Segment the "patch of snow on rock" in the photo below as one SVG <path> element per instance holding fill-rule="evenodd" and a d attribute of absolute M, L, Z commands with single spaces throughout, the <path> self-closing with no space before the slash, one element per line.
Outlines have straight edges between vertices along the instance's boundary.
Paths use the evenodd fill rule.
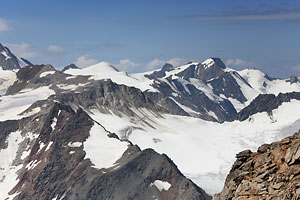
<path fill-rule="evenodd" d="M 161 192 L 163 190 L 168 191 L 169 189 L 172 185 L 168 182 L 159 180 L 155 180 L 154 183 L 151 183 L 150 186 L 154 186 L 153 185 L 157 187 L 157 189 Z"/>
<path fill-rule="evenodd" d="M 71 141 L 68 145 L 68 146 L 73 148 L 77 147 L 81 147 L 82 145 L 82 143 L 81 142 L 77 142 L 71 143 Z"/>
<path fill-rule="evenodd" d="M 2 51 L 1 53 L 5 58 L 5 60 L 11 59 L 11 58 L 7 53 L 6 51 Z"/>
<path fill-rule="evenodd" d="M 54 117 L 51 125 L 52 130 L 54 130 L 57 123 L 57 119 L 58 118 Z"/>
<path fill-rule="evenodd" d="M 98 124 L 94 124 L 90 131 L 90 135 L 86 141 L 84 143 L 84 149 L 86 152 L 86 158 L 89 158 L 96 168 L 100 169 L 103 168 L 108 168 L 114 166 L 116 161 L 118 160 L 127 149 L 128 148 L 128 144 L 127 142 L 123 142 L 119 140 L 114 138 L 110 138 L 107 136 L 107 132 L 100 126 Z"/>
<path fill-rule="evenodd" d="M 45 72 L 44 72 L 40 74 L 40 78 L 44 77 L 48 75 L 54 74 L 56 72 L 54 71 L 47 71 Z"/>
<path fill-rule="evenodd" d="M 8 147 L 5 149 L 1 149 L 0 152 L 0 199 L 5 199 L 9 196 L 8 192 L 18 183 L 17 176 L 18 178 L 17 171 L 22 168 L 22 165 L 15 166 L 13 163 L 14 159 L 16 158 L 19 145 L 23 140 L 23 139 L 19 131 L 10 134 L 7 139 L 7 143 Z"/>

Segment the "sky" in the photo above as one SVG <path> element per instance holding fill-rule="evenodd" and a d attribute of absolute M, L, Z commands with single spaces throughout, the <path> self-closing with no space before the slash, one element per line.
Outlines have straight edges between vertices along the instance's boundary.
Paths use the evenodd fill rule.
<path fill-rule="evenodd" d="M 230 67 L 236 69 L 242 69 L 251 67 L 259 69 L 273 77 L 285 78 L 293 74 L 300 75 L 300 1 L 296 0 L 207 0 L 130 0 L 122 1 L 112 0 L 108 1 L 96 0 L 0 0 L 1 9 L 0 16 L 0 43 L 8 47 L 18 56 L 26 58 L 35 64 L 51 64 L 57 68 L 61 68 L 71 63 L 84 67 L 103 61 L 108 62 L 125 71 L 132 72 L 141 72 L 160 68 L 166 61 L 176 66 L 192 61 L 202 61 L 210 57 L 219 57 Z"/>

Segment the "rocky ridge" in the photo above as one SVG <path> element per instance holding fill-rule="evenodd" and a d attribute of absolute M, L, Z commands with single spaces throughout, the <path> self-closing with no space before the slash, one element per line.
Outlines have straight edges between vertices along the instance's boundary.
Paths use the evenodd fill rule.
<path fill-rule="evenodd" d="M 266 112 L 270 115 L 272 115 L 272 110 L 276 109 L 285 102 L 289 102 L 294 99 L 295 100 L 300 100 L 300 93 L 298 92 L 293 92 L 289 93 L 281 93 L 276 96 L 273 94 L 261 94 L 254 99 L 248 106 L 244 108 L 237 114 L 236 119 L 242 121 L 246 120 L 247 119 L 251 116 L 257 113 L 262 112 Z"/>
<path fill-rule="evenodd" d="M 258 148 L 257 152 L 252 152 L 249 150 L 242 151 L 236 155 L 236 160 L 232 167 L 232 168 L 226 179 L 225 186 L 221 193 L 215 196 L 215 200 L 225 200 L 229 199 L 236 200 L 250 199 L 255 200 L 264 199 L 271 200 L 282 200 L 284 199 L 295 200 L 300 198 L 300 132 L 277 142 L 270 144 L 264 144 Z"/>

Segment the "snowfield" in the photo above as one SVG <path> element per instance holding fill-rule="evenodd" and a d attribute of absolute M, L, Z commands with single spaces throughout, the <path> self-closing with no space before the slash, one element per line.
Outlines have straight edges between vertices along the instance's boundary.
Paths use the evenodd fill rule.
<path fill-rule="evenodd" d="M 12 71 L 7 70 L 3 70 L 1 66 L 0 67 L 0 96 L 5 94 L 9 86 L 11 86 L 16 80 L 16 73 Z"/>
<path fill-rule="evenodd" d="M 23 90 L 17 93 L 18 94 L 10 95 L 0 96 L 0 121 L 2 121 L 14 119 L 20 119 L 25 116 L 18 115 L 25 110 L 31 105 L 35 102 L 39 100 L 47 99 L 50 95 L 54 94 L 56 93 L 47 86 L 44 86 L 36 89 L 27 90 Z M 40 110 L 36 110 L 37 113 Z M 36 113 L 32 113 L 30 114 L 34 114 Z"/>
<path fill-rule="evenodd" d="M 158 91 L 152 87 L 153 80 L 147 79 L 144 75 L 140 74 L 130 74 L 126 72 L 120 71 L 119 71 L 110 64 L 105 62 L 101 62 L 97 64 L 92 66 L 81 69 L 70 69 L 65 71 L 66 74 L 75 75 L 91 75 L 91 79 L 99 80 L 104 79 L 110 79 L 114 82 L 118 84 L 122 84 L 138 88 L 143 91 L 148 90 L 153 92 Z"/>
<path fill-rule="evenodd" d="M 153 185 L 161 192 L 163 190 L 168 191 L 169 189 L 172 185 L 168 182 L 159 180 L 155 180 L 154 183 L 151 183 L 150 186 L 154 186 Z"/>
<path fill-rule="evenodd" d="M 0 150 L 0 184 L 0 199 L 12 200 L 10 199 L 12 199 L 18 194 L 16 193 L 12 195 L 8 195 L 8 192 L 13 189 L 13 187 L 17 184 L 19 180 L 17 179 L 18 175 L 17 173 L 23 166 L 23 164 L 19 164 L 14 160 L 21 159 L 25 159 L 24 154 L 29 154 L 29 151 L 24 151 L 22 155 L 18 155 L 19 152 L 22 145 L 20 144 L 26 139 L 34 140 L 37 136 L 32 134 L 33 133 L 28 133 L 24 136 L 21 136 L 20 131 L 15 131 L 17 132 L 12 132 L 8 137 L 6 141 L 8 145 L 8 148 Z M 29 145 L 28 144 L 25 148 L 25 149 L 29 147 Z"/>
<path fill-rule="evenodd" d="M 86 157 L 84 158 L 89 158 L 96 168 L 100 169 L 103 168 L 108 168 L 117 165 L 116 161 L 120 158 L 121 158 L 122 154 L 126 151 L 128 147 L 128 143 L 126 142 L 122 142 L 114 138 L 110 138 L 106 135 L 108 134 L 102 127 L 97 124 L 94 124 L 90 131 L 90 135 L 88 138 L 84 143 L 84 149 L 86 152 Z"/>
<path fill-rule="evenodd" d="M 176 164 L 179 170 L 210 194 L 214 194 L 221 191 L 227 175 L 235 159 L 235 155 L 242 150 L 249 149 L 255 152 L 259 146 L 265 143 L 270 143 L 279 140 L 296 132 L 300 129 L 300 112 L 293 111 L 300 109 L 300 101 L 294 100 L 288 103 L 284 103 L 277 109 L 273 111 L 273 116 L 268 116 L 267 112 L 261 113 L 257 113 L 247 120 L 243 121 L 226 122 L 222 124 L 202 120 L 197 118 L 171 115 L 163 115 L 163 118 L 158 118 L 145 111 L 140 111 L 148 118 L 147 122 L 152 125 L 155 129 L 151 128 L 143 123 L 125 116 L 121 117 L 93 112 L 95 113 L 90 114 L 92 118 L 102 124 L 107 130 L 117 133 L 120 138 L 127 138 L 135 144 L 139 145 L 141 149 L 152 148 L 158 152 L 167 154 Z"/>

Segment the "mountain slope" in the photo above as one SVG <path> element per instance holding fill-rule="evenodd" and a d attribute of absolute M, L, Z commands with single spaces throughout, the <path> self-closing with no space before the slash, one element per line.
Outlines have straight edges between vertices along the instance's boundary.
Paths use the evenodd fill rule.
<path fill-rule="evenodd" d="M 98 123 L 93 120 L 82 110 L 73 111 L 70 107 L 49 100 L 37 102 L 30 107 L 26 112 L 40 107 L 40 112 L 19 120 L 0 122 L 0 130 L 3 142 L 0 147 L 1 163 L 0 175 L 1 179 L 0 185 L 7 190 L 1 190 L 0 195 L 2 199 L 45 199 L 152 199 L 206 199 L 211 199 L 204 191 L 183 176 L 172 161 L 165 155 L 161 155 L 150 149 L 142 151 L 136 146 L 127 141 L 120 141 L 116 135 L 108 132 Z"/>
<path fill-rule="evenodd" d="M 227 122 L 221 124 L 190 117 L 165 114 L 160 118 L 150 113 L 147 114 L 147 118 L 143 116 L 143 118 L 147 123 L 141 122 L 137 119 L 124 116 L 119 116 L 108 114 L 104 114 L 94 111 L 89 115 L 94 119 L 100 122 L 108 130 L 116 133 L 120 138 L 127 139 L 141 147 L 141 149 L 152 148 L 158 152 L 167 154 L 178 166 L 179 170 L 207 192 L 213 194 L 221 190 L 223 186 L 226 176 L 229 171 L 234 160 L 234 155 L 238 152 L 246 148 L 254 150 L 263 143 L 270 143 L 281 139 L 300 129 L 300 114 L 294 110 L 300 109 L 300 101 L 292 100 L 293 101 L 284 103 L 277 109 L 273 110 L 273 115 L 271 118 L 266 112 L 254 114 L 251 118 L 251 120 Z M 112 120 L 114 123 L 113 127 L 111 124 Z"/>
<path fill-rule="evenodd" d="M 168 102 L 165 106 L 170 113 L 198 117 L 202 119 L 221 122 L 233 120 L 236 113 L 246 107 L 256 97 L 260 94 L 276 94 L 295 91 L 300 91 L 300 84 L 296 76 L 284 80 L 280 79 L 273 79 L 258 70 L 250 69 L 239 71 L 234 70 L 226 67 L 224 63 L 219 58 L 210 58 L 201 63 L 194 62 L 175 68 L 169 64 L 164 65 L 162 69 L 156 71 L 142 74 L 151 79 L 155 80 L 153 85 Z M 201 94 L 209 99 L 210 103 L 203 103 L 205 98 L 199 99 L 199 97 L 195 99 L 195 94 L 191 93 L 190 88 L 194 91 L 197 89 L 196 94 Z M 149 94 L 153 101 L 163 104 L 157 100 L 157 94 Z M 166 106 L 175 105 L 171 109 Z"/>

